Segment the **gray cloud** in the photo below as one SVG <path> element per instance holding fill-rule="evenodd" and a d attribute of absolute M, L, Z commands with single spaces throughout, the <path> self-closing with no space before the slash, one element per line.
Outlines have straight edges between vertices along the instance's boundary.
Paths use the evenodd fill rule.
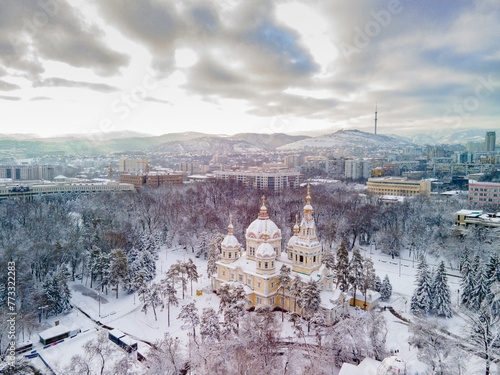
<path fill-rule="evenodd" d="M 144 98 L 144 101 L 156 103 L 158 103 L 172 105 L 172 103 L 166 100 L 161 99 L 149 96 Z"/>
<path fill-rule="evenodd" d="M 14 96 L 10 96 L 0 95 L 0 100 L 16 101 L 20 101 L 21 99 L 20 97 Z"/>
<path fill-rule="evenodd" d="M 36 96 L 31 98 L 30 97 L 30 101 L 38 101 L 53 100 L 52 98 L 44 96 Z"/>
<path fill-rule="evenodd" d="M 14 84 L 1 80 L 0 81 L 0 90 L 3 91 L 10 91 L 18 89 L 20 89 L 20 86 L 16 84 Z"/>
<path fill-rule="evenodd" d="M 64 62 L 78 68 L 88 68 L 100 75 L 109 75 L 116 74 L 120 67 L 127 65 L 130 57 L 115 51 L 102 41 L 103 33 L 97 26 L 83 19 L 80 13 L 67 2 L 52 0 L 41 1 L 31 0 L 0 2 L 0 65 L 20 72 L 29 78 L 35 78 L 45 71 L 42 59 Z"/>
<path fill-rule="evenodd" d="M 118 91 L 118 88 L 110 85 L 99 83 L 86 82 L 69 80 L 61 78 L 56 77 L 52 77 L 39 81 L 33 83 L 33 87 L 56 87 L 77 88 L 81 88 L 88 89 L 105 93 L 109 93 Z"/>

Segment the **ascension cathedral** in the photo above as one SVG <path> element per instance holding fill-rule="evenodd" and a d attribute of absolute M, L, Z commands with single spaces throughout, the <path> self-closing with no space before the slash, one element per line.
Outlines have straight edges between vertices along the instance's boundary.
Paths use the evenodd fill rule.
<path fill-rule="evenodd" d="M 282 239 L 281 231 L 275 223 L 269 218 L 264 197 L 257 219 L 253 221 L 246 230 L 244 249 L 233 234 L 233 227 L 231 218 L 228 228 L 228 232 L 221 244 L 221 257 L 217 264 L 217 272 L 214 278 L 214 285 L 217 290 L 225 283 L 238 283 L 243 286 L 249 301 L 249 307 L 268 306 L 272 308 L 284 306 L 284 310 L 302 313 L 301 309 L 298 305 L 293 291 L 286 291 L 283 301 L 283 293 L 279 286 L 278 277 L 283 264 L 290 269 L 290 278 L 294 280 L 295 274 L 299 276 L 303 288 L 311 280 L 317 281 L 321 290 L 320 295 L 321 299 L 320 310 L 326 322 L 331 323 L 346 312 L 346 295 L 335 287 L 332 274 L 322 263 L 323 248 L 318 239 L 315 222 L 312 215 L 313 209 L 311 202 L 310 190 L 308 185 L 306 200 L 300 225 L 296 222 L 294 226 L 294 233 L 288 242 L 284 252 L 281 247 Z"/>

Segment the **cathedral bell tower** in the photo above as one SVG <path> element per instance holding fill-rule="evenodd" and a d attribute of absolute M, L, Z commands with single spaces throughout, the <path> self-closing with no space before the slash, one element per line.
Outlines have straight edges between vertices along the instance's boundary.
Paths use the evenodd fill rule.
<path fill-rule="evenodd" d="M 321 265 L 322 251 L 322 246 L 317 237 L 316 228 L 313 216 L 312 217 L 313 209 L 311 204 L 310 187 L 308 184 L 307 189 L 306 204 L 303 209 L 303 217 L 299 229 L 298 236 L 292 246 L 291 252 L 293 265 L 291 270 L 309 275 L 314 271 L 319 269 Z"/>

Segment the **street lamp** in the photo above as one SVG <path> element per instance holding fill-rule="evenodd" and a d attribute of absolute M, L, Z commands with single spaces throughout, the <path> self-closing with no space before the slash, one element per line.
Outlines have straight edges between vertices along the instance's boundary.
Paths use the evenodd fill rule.
<path fill-rule="evenodd" d="M 102 292 L 100 291 L 98 291 L 98 295 L 99 309 L 99 319 L 101 316 L 101 308 L 100 310 L 101 304 L 101 296 Z"/>

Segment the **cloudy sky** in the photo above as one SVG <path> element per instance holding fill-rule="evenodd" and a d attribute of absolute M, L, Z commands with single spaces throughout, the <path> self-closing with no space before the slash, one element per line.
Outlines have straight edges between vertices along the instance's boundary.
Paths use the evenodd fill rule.
<path fill-rule="evenodd" d="M 378 102 L 379 132 L 388 134 L 474 127 L 500 129 L 500 5 L 497 0 L 438 1 L 432 0 L 371 0 L 362 1 L 304 0 L 300 1 L 220 0 L 208 1 L 110 0 L 104 1 L 8 0 L 0 2 L 0 93 L 1 133 L 36 133 L 44 136 L 128 130 L 153 134 L 187 131 L 232 134 L 240 132 L 330 132 L 343 128 L 372 131 L 375 106 Z"/>

